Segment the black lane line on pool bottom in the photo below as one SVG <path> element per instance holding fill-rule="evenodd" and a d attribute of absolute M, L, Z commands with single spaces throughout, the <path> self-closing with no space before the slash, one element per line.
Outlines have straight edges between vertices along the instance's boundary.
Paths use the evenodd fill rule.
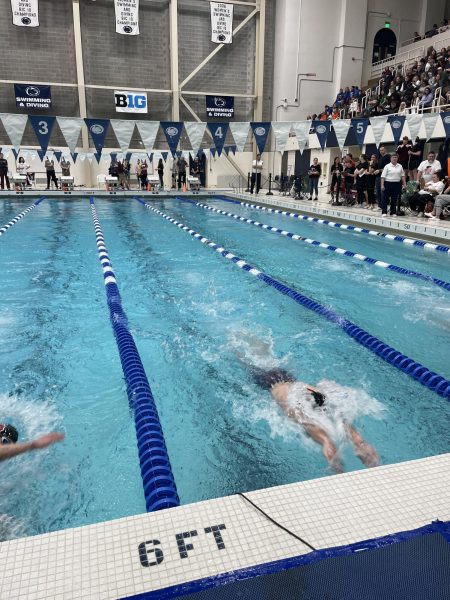
<path fill-rule="evenodd" d="M 9 222 L 0 228 L 0 237 L 9 229 L 19 221 L 27 214 L 30 212 L 44 200 L 47 196 L 42 196 L 32 204 Z"/>
<path fill-rule="evenodd" d="M 291 288 L 256 268 L 187 226 L 179 222 L 148 204 L 142 199 L 135 196 L 134 198 L 148 209 L 185 231 L 205 245 L 210 247 L 243 270 L 248 272 L 276 290 L 292 299 L 297 303 L 322 316 L 326 319 L 338 325 L 345 333 L 388 363 L 405 373 L 426 387 L 445 398 L 450 399 L 450 381 L 388 345 L 339 314 Z"/>

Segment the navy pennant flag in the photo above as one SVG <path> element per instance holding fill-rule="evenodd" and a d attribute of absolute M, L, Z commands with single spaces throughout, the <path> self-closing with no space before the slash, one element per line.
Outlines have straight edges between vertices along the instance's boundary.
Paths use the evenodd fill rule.
<path fill-rule="evenodd" d="M 44 152 L 47 150 L 51 134 L 56 118 L 52 116 L 47 117 L 33 116 L 28 117 L 36 134 L 39 144 Z"/>
<path fill-rule="evenodd" d="M 442 112 L 441 114 L 440 112 L 441 119 L 445 130 L 446 136 L 448 139 L 450 136 L 450 112 Z"/>
<path fill-rule="evenodd" d="M 364 141 L 369 121 L 367 118 L 363 118 L 359 119 L 355 118 L 351 119 L 351 123 L 357 142 L 357 143 L 360 148 L 364 145 Z"/>
<path fill-rule="evenodd" d="M 168 154 L 168 152 L 164 151 L 162 151 L 161 154 L 163 159 L 165 163 L 167 162 Z"/>
<path fill-rule="evenodd" d="M 251 122 L 250 124 L 255 138 L 258 149 L 259 154 L 262 154 L 264 151 L 271 125 L 271 122 Z"/>
<path fill-rule="evenodd" d="M 104 142 L 106 137 L 109 126 L 110 121 L 107 119 L 99 119 L 85 118 L 84 120 L 95 146 L 97 153 L 101 153 L 104 146 Z"/>
<path fill-rule="evenodd" d="M 320 145 L 323 151 L 326 144 L 327 139 L 330 132 L 331 126 L 331 121 L 313 121 L 313 127 L 316 134 L 318 138 Z"/>
<path fill-rule="evenodd" d="M 70 153 L 74 164 L 75 164 L 78 156 L 78 153 L 76 152 L 72 152 Z"/>
<path fill-rule="evenodd" d="M 215 146 L 217 150 L 218 156 L 220 156 L 222 152 L 224 145 L 229 126 L 229 123 L 223 122 L 217 123 L 208 123 L 208 127 L 212 135 Z"/>
<path fill-rule="evenodd" d="M 389 115 L 388 120 L 391 126 L 395 143 L 398 144 L 400 140 L 403 128 L 405 121 L 405 116 L 393 115 Z"/>
<path fill-rule="evenodd" d="M 211 156 L 215 158 L 216 153 L 216 149 L 214 148 L 210 148 L 210 152 Z"/>
<path fill-rule="evenodd" d="M 61 158 L 62 154 L 62 151 L 54 151 L 54 155 L 58 163 L 60 163 Z"/>
<path fill-rule="evenodd" d="M 160 125 L 164 132 L 170 151 L 174 157 L 182 132 L 184 126 L 182 122 L 167 122 L 161 121 Z"/>
<path fill-rule="evenodd" d="M 44 150 L 38 150 L 37 152 L 39 157 L 42 163 L 42 161 L 43 161 L 46 154 L 46 151 Z"/>

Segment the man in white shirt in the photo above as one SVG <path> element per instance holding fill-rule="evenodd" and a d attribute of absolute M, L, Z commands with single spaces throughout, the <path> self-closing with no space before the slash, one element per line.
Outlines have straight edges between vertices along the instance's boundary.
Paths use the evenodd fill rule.
<path fill-rule="evenodd" d="M 394 216 L 399 213 L 397 205 L 399 201 L 402 189 L 404 189 L 406 185 L 404 169 L 398 162 L 398 154 L 392 154 L 390 163 L 386 164 L 381 174 L 382 210 L 382 217 L 387 215 L 387 208 L 390 203 L 390 216 Z"/>
<path fill-rule="evenodd" d="M 261 159 L 261 154 L 257 154 L 255 159 L 252 164 L 251 187 L 250 192 L 252 195 L 256 184 L 256 195 L 259 191 L 261 186 L 261 173 L 263 165 L 263 161 Z"/>
<path fill-rule="evenodd" d="M 442 170 L 440 162 L 435 158 L 436 156 L 434 151 L 430 151 L 428 154 L 427 160 L 422 161 L 418 168 L 417 181 L 418 183 L 422 177 L 425 183 L 431 181 L 433 174 L 437 172 Z"/>
<path fill-rule="evenodd" d="M 434 202 L 434 198 L 442 193 L 444 189 L 444 184 L 440 179 L 440 173 L 434 173 L 431 180 L 424 184 L 424 188 L 414 194 L 409 200 L 409 204 L 415 216 L 423 217 L 425 208 L 428 202 Z"/>

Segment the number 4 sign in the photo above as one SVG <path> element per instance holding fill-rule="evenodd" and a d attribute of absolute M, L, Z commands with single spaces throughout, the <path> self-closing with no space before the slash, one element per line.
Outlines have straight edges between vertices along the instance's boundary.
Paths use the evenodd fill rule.
<path fill-rule="evenodd" d="M 225 141 L 229 126 L 230 123 L 224 122 L 222 123 L 208 123 L 208 127 L 211 134 L 213 138 L 215 146 L 217 150 L 218 155 L 220 156 L 224 146 Z"/>

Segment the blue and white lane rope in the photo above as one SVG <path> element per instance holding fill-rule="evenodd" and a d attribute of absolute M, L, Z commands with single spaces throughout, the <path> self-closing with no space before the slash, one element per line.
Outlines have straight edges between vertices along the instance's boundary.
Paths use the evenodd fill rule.
<path fill-rule="evenodd" d="M 90 203 L 96 238 L 99 259 L 103 270 L 104 281 L 111 322 L 118 348 L 126 385 L 129 402 L 134 414 L 140 465 L 147 511 L 151 512 L 162 509 L 178 506 L 180 503 L 165 443 L 162 429 L 151 389 L 134 340 L 128 328 L 127 318 L 122 306 L 121 299 L 116 279 L 107 250 L 103 234 L 92 196 Z"/>
<path fill-rule="evenodd" d="M 338 325 L 346 334 L 390 364 L 407 374 L 429 389 L 446 398 L 450 398 L 450 381 L 391 347 L 350 321 L 330 309 L 307 297 L 247 263 L 242 259 L 206 238 L 199 233 L 148 204 L 139 197 L 134 198 L 147 208 L 188 233 L 203 244 L 209 246 L 225 258 L 236 264 L 241 269 L 248 272 L 276 290 L 292 299 L 297 303 L 322 316 L 326 319 Z"/>
<path fill-rule="evenodd" d="M 253 225 L 264 230 L 279 234 L 291 239 L 301 241 L 312 246 L 322 248 L 340 255 L 356 259 L 363 262 L 392 271 L 399 274 L 432 283 L 450 292 L 450 283 L 443 280 L 392 264 L 351 251 L 321 242 L 320 241 L 305 237 L 243 217 L 234 213 L 223 211 L 207 205 L 183 198 L 177 197 L 176 199 L 181 201 L 188 202 L 204 209 L 224 215 L 245 223 Z"/>
<path fill-rule="evenodd" d="M 396 235 L 345 224 L 325 219 L 318 218 L 267 207 L 234 200 L 221 196 L 214 196 L 218 199 L 254 209 L 290 217 L 321 224 L 349 231 L 371 235 L 415 246 L 422 247 L 425 249 L 434 250 L 441 252 L 446 253 L 450 256 L 450 246 L 435 244 L 400 235 Z"/>
<path fill-rule="evenodd" d="M 0 237 L 9 229 L 35 208 L 37 206 L 45 199 L 45 196 L 42 196 L 27 208 L 15 217 L 9 222 L 0 228 Z"/>

